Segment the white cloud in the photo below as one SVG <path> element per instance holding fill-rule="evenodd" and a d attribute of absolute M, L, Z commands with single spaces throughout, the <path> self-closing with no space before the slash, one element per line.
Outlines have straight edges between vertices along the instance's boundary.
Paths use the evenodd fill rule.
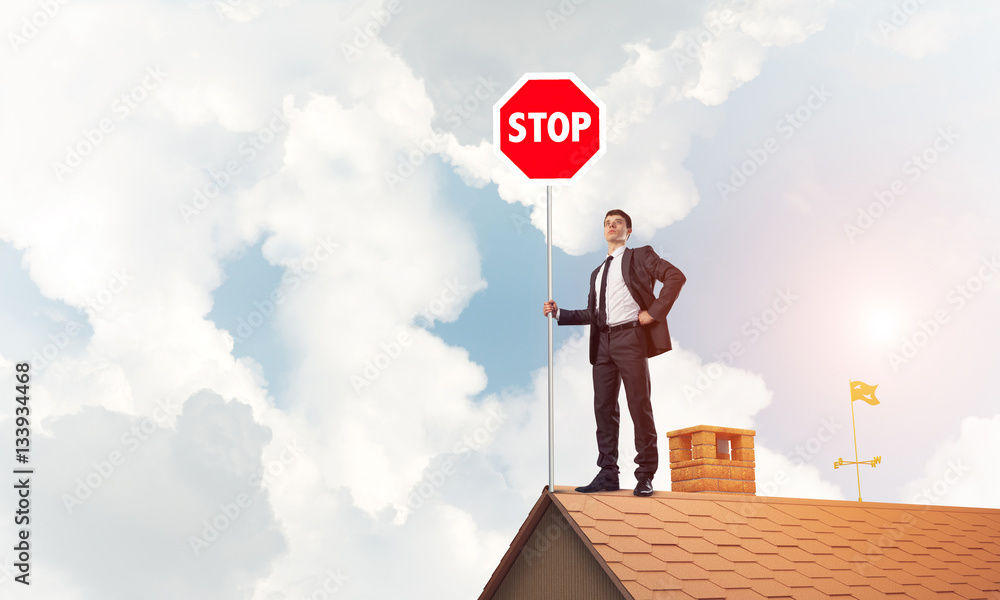
<path fill-rule="evenodd" d="M 685 96 L 696 99 L 709 106 L 722 104 L 731 92 L 759 75 L 770 46 L 786 46 L 803 42 L 811 35 L 823 30 L 828 16 L 834 5 L 833 0 L 817 0 L 810 2 L 787 0 L 770 0 L 750 2 L 746 0 L 738 0 L 707 10 L 699 26 L 681 32 L 670 46 L 675 61 L 684 71 L 693 70 L 699 73 L 697 86 L 685 91 Z"/>
<path fill-rule="evenodd" d="M 963 34 L 963 17 L 952 10 L 924 8 L 918 12 L 911 15 L 900 12 L 901 17 L 895 13 L 878 22 L 878 32 L 873 32 L 872 38 L 876 44 L 885 46 L 909 58 L 918 59 L 944 52 Z"/>
<path fill-rule="evenodd" d="M 756 467 L 756 488 L 758 496 L 773 496 L 795 498 L 808 498 L 844 500 L 843 492 L 839 486 L 825 479 L 818 467 L 803 460 L 799 457 L 783 455 L 764 447 L 758 446 L 755 451 Z"/>
<path fill-rule="evenodd" d="M 993 453 L 988 450 L 993 447 L 1000 434 L 1000 414 L 992 417 L 967 417 L 961 421 L 958 438 L 951 436 L 937 446 L 925 465 L 923 474 L 903 487 L 901 501 L 916 504 L 944 505 L 1000 508 L 1000 483 L 995 476 L 996 468 Z"/>
<path fill-rule="evenodd" d="M 691 106 L 683 100 L 692 97 L 708 107 L 722 104 L 733 90 L 758 76 L 766 54 L 765 46 L 798 43 L 821 28 L 833 3 L 827 0 L 801 5 L 789 14 L 783 2 L 746 9 L 746 3 L 734 2 L 732 7 L 707 10 L 699 24 L 675 35 L 665 49 L 654 51 L 651 39 L 622 44 L 627 60 L 609 74 L 605 86 L 591 86 L 608 108 L 609 151 L 579 181 L 570 186 L 560 186 L 553 207 L 553 243 L 571 255 L 596 250 L 601 239 L 594 234 L 607 210 L 618 207 L 637 217 L 636 240 L 648 239 L 657 231 L 685 217 L 700 200 L 689 171 L 683 167 L 692 136 L 709 132 L 714 127 L 712 114 L 702 108 Z M 466 180 L 479 184 L 495 182 L 502 199 L 531 208 L 531 223 L 545 232 L 545 193 L 542 187 L 507 169 L 487 152 L 488 144 L 465 145 L 452 142 L 447 145 L 447 157 Z"/>
<path fill-rule="evenodd" d="M 283 285 L 287 298 L 274 317 L 303 361 L 296 372 L 291 407 L 309 415 L 315 427 L 329 434 L 319 437 L 324 475 L 333 485 L 349 487 L 358 505 L 373 513 L 394 502 L 399 503 L 418 480 L 431 457 L 443 452 L 452 442 L 437 435 L 478 419 L 479 411 L 469 400 L 486 384 L 482 368 L 469 362 L 466 351 L 450 347 L 414 324 L 429 320 L 453 321 L 475 291 L 482 288 L 476 250 L 460 221 L 439 207 L 433 193 L 433 168 L 416 164 L 413 174 L 397 183 L 387 183 L 383 175 L 395 169 L 399 159 L 430 136 L 430 111 L 419 85 L 396 59 L 385 58 L 377 77 L 362 89 L 368 101 L 347 107 L 333 97 L 315 97 L 293 114 L 283 170 L 246 195 L 243 201 L 270 229 L 263 253 L 270 261 L 288 266 L 287 249 L 309 248 L 317 237 L 328 237 L 337 244 L 336 255 L 308 278 Z M 396 102 L 390 101 L 404 85 L 413 87 Z M 446 379 L 434 375 L 443 369 L 450 374 Z"/>
<path fill-rule="evenodd" d="M 750 37 L 742 33 L 734 31 L 726 33 L 704 48 L 700 76 L 697 87 L 688 91 L 687 96 L 696 99 L 709 106 L 719 105 L 727 99 L 730 92 L 759 75 L 761 68 L 766 56 L 766 49 Z"/>
<path fill-rule="evenodd" d="M 100 408 L 88 408 L 50 420 L 51 435 L 35 434 L 31 460 L 38 473 L 32 477 L 31 497 L 32 589 L 52 598 L 63 586 L 84 592 L 80 597 L 131 598 L 140 590 L 145 598 L 239 598 L 266 569 L 269 562 L 284 551 L 286 540 L 269 504 L 268 493 L 259 483 L 267 476 L 261 454 L 271 440 L 271 432 L 253 419 L 251 407 L 207 391 L 196 394 L 185 403 L 173 429 L 164 419 L 139 418 Z M 5 420 L 4 446 L 12 447 L 10 419 Z M 14 539 L 14 527 L 5 523 L 2 531 L 7 539 Z M 116 577 L 107 577 L 107 564 L 117 565 Z"/>
<path fill-rule="evenodd" d="M 78 457 L 60 473 L 61 488 L 71 489 L 129 429 L 174 406 L 148 440 L 82 509 L 101 513 L 92 519 L 68 515 L 38 528 L 40 538 L 65 548 L 45 563 L 69 587 L 108 597 L 130 595 L 152 580 L 165 597 L 246 597 L 287 549 L 296 562 L 276 579 L 303 583 L 325 572 L 327 557 L 348 547 L 335 531 L 353 521 L 355 547 L 373 543 L 434 457 L 453 449 L 452 433 L 480 424 L 488 411 L 470 400 L 485 384 L 485 375 L 463 349 L 449 347 L 419 325 L 455 319 L 482 283 L 477 249 L 463 222 L 440 204 L 434 165 L 421 165 L 394 187 L 385 178 L 429 136 L 433 111 L 420 82 L 403 62 L 375 42 L 354 62 L 345 61 L 333 44 L 355 21 L 338 22 L 325 3 L 305 3 L 266 22 L 248 13 L 236 26 L 216 16 L 210 7 L 80 5 L 67 25 L 87 35 L 89 52 L 70 52 L 58 43 L 59 20 L 16 59 L 2 58 L 10 82 L 33 92 L 3 97 L 6 114 L 26 115 L 9 132 L 27 141 L 23 147 L 0 150 L 5 165 L 3 238 L 25 250 L 25 264 L 43 294 L 84 310 L 93 298 L 109 298 L 88 320 L 93 330 L 82 351 L 61 352 L 33 384 L 40 435 L 51 435 L 47 464 L 63 453 Z M 278 411 L 252 359 L 233 359 L 234 338 L 206 318 L 222 276 L 222 262 L 263 237 L 265 258 L 287 269 L 281 304 L 269 316 L 297 353 L 293 388 Z M 249 465 L 273 465 L 293 438 L 307 448 L 280 477 L 267 478 L 238 522 L 200 557 L 193 557 L 186 539 L 237 499 Z M 97 539 L 102 525 L 113 529 L 116 559 L 132 567 L 127 577 L 96 579 L 76 556 Z M 201 421 L 175 413 L 201 406 L 187 398 L 201 388 L 243 401 L 238 415 L 200 414 Z M 142 90 L 143 102 L 120 120 L 110 98 L 143 83 L 147 66 L 163 68 L 163 82 Z M 88 155 L 59 183 L 50 163 L 64 160 L 66 143 Z M 371 552 L 344 561 L 357 578 L 377 579 Z M 380 368 L 359 394 L 352 381 L 372 360 Z M 402 334 L 410 341 L 383 366 L 381 356 Z M 444 505 L 435 524 L 419 535 L 426 536 L 459 513 Z M 314 83 L 315 56 L 323 56 L 330 81 Z M 171 559 L 158 562 L 133 549 L 159 546 Z M 52 77 L 37 85 L 27 84 L 50 62 L 58 65 Z M 467 516 L 450 541 L 458 544 L 472 527 Z M 105 117 L 115 125 L 99 139 L 92 131 Z M 132 29 L 111 27 L 111 14 L 139 25 Z M 160 37 L 165 28 L 184 26 L 184 38 Z M 312 491 L 310 510 L 301 512 L 302 495 Z M 75 447 L 81 438 L 96 444 L 89 452 Z M 117 271 L 127 273 L 127 285 L 112 282 Z M 200 206 L 193 201 L 196 190 L 208 197 Z M 287 41 L 275 52 L 271 36 Z M 95 562 L 109 553 L 87 552 Z M 328 553 L 301 554 L 315 547 Z"/>
<path fill-rule="evenodd" d="M 835 0 L 814 0 L 810 2 L 802 2 L 795 0 L 741 0 L 733 4 L 741 18 L 740 28 L 743 32 L 751 36 L 763 46 L 785 46 L 803 42 L 810 36 L 824 29 L 827 18 L 836 4 Z"/>

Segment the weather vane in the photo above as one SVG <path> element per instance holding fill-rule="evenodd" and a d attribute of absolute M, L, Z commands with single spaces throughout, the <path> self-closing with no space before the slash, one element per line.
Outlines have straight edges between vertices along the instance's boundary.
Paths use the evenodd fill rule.
<path fill-rule="evenodd" d="M 845 461 L 840 457 L 834 464 L 834 468 L 852 464 L 856 466 L 859 498 L 859 502 L 861 501 L 860 464 L 866 464 L 875 467 L 881 463 L 881 456 L 877 456 L 871 460 L 867 461 L 858 461 L 857 440 L 853 404 L 855 400 L 862 400 L 871 405 L 876 405 L 880 403 L 874 394 L 878 384 L 872 386 L 860 381 L 850 381 L 851 394 L 852 429 L 854 433 L 855 461 Z"/>

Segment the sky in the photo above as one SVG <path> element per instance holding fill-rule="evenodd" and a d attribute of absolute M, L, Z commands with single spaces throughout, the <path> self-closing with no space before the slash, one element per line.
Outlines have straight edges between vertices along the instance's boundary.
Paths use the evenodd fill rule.
<path fill-rule="evenodd" d="M 606 210 L 620 207 L 633 217 L 629 247 L 650 246 L 688 279 L 668 318 L 674 349 L 649 361 L 658 434 L 698 424 L 755 429 L 758 495 L 856 500 L 857 475 L 832 463 L 854 458 L 849 382 L 876 384 L 880 405 L 854 404 L 858 458 L 883 460 L 860 474 L 864 501 L 1000 508 L 994 449 L 999 436 L 1000 216 L 997 193 L 1000 6 L 986 0 L 740 0 L 614 3 L 586 0 L 538 2 L 219 0 L 14 0 L 0 8 L 0 328 L 0 448 L 5 448 L 0 539 L 11 549 L 27 531 L 30 587 L 18 582 L 17 552 L 0 552 L 0 593 L 5 598 L 113 599 L 122 598 L 304 599 L 465 598 L 478 596 L 547 480 L 545 188 L 508 169 L 492 150 L 492 106 L 526 72 L 573 72 L 607 105 L 608 151 L 572 185 L 553 188 L 553 295 L 563 308 L 584 308 L 590 274 L 607 253 L 601 227 Z M 556 485 L 582 485 L 596 474 L 591 378 L 585 327 L 554 330 Z M 28 464 L 15 463 L 18 369 L 29 364 Z M 622 416 L 621 485 L 633 486 L 628 411 Z M 20 473 L 31 467 L 28 524 L 15 524 Z M 665 460 L 653 488 L 670 489 Z"/>

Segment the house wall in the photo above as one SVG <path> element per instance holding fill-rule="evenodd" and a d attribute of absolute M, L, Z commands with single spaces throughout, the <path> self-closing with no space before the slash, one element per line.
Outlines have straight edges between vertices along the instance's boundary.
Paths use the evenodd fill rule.
<path fill-rule="evenodd" d="M 554 505 L 550 505 L 495 594 L 492 600 L 624 600 L 621 593 L 559 511 Z"/>

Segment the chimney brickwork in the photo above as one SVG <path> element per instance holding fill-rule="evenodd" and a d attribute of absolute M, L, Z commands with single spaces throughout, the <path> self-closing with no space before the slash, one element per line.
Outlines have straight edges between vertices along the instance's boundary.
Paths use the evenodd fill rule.
<path fill-rule="evenodd" d="M 677 492 L 705 492 L 747 495 L 755 495 L 755 483 L 754 430 L 699 425 L 668 432 L 671 476 L 671 490 Z"/>

